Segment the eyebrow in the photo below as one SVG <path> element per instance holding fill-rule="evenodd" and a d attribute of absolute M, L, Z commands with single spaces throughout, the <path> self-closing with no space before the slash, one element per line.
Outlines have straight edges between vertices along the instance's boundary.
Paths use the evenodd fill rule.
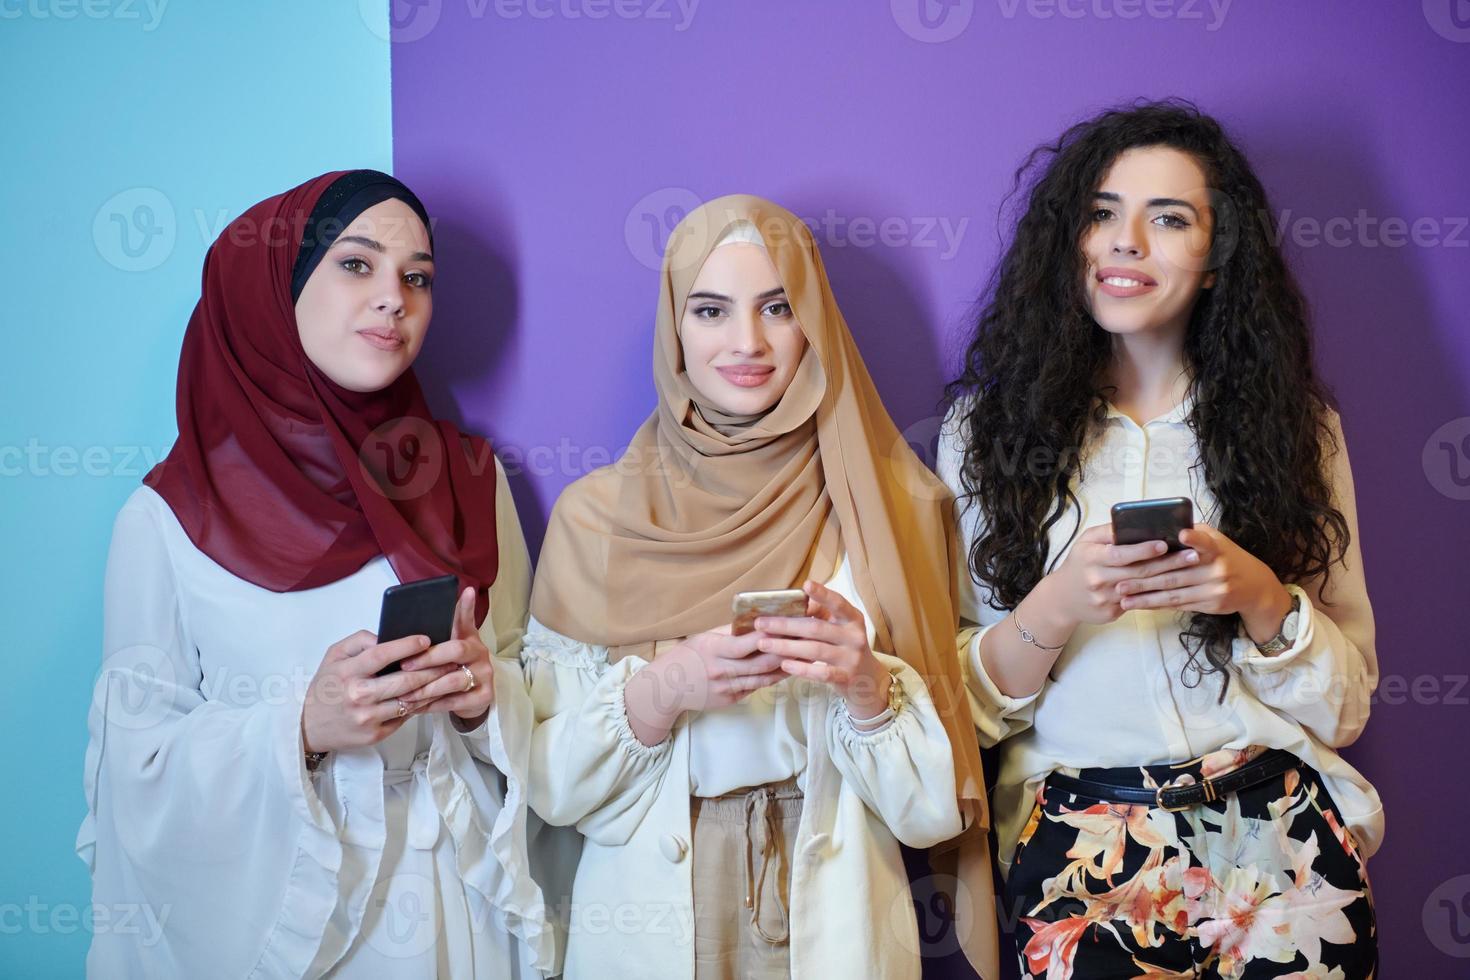
<path fill-rule="evenodd" d="M 1175 198 L 1153 198 L 1148 200 L 1147 207 L 1183 207 L 1198 215 L 1198 210 L 1190 202 Z M 1099 192 L 1094 195 L 1094 199 L 1121 203 L 1121 196 L 1112 192 Z"/>
<path fill-rule="evenodd" d="M 357 235 L 341 235 L 334 241 L 333 247 L 341 243 L 354 243 L 370 249 L 383 254 L 386 250 L 382 244 L 373 239 Z M 432 255 L 426 252 L 419 251 L 412 253 L 409 257 L 411 261 L 434 261 Z"/>
<path fill-rule="evenodd" d="M 734 303 L 733 298 L 723 294 L 707 291 L 689 293 L 688 300 L 705 299 L 728 303 Z M 760 294 L 755 298 L 762 301 L 784 295 L 785 291 L 784 286 L 779 286 Z"/>

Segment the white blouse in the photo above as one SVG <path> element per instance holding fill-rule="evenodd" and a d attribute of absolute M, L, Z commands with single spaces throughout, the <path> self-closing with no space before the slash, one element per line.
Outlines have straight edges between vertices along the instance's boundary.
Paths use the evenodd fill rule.
<path fill-rule="evenodd" d="M 1180 680 L 1187 653 L 1179 639 L 1182 615 L 1169 610 L 1129 610 L 1111 624 L 1080 626 L 1059 656 L 1048 679 L 1037 692 L 1016 699 L 999 692 L 980 659 L 981 637 L 1008 614 L 989 605 L 989 590 L 975 582 L 968 567 L 968 551 L 985 526 L 977 505 L 965 506 L 960 478 L 962 442 L 953 412 L 941 430 L 937 469 L 959 500 L 961 543 L 958 553 L 962 627 L 957 641 L 982 745 L 1001 743 L 999 780 L 993 797 L 1002 872 L 1006 871 L 1039 786 L 1050 772 L 1186 761 L 1214 751 L 1258 745 L 1291 751 L 1321 774 L 1343 820 L 1367 856 L 1377 850 L 1384 830 L 1379 794 L 1335 749 L 1351 744 L 1363 729 L 1378 676 L 1373 618 L 1363 573 L 1352 479 L 1345 444 L 1331 462 L 1334 502 L 1346 518 L 1352 539 L 1343 562 L 1332 569 L 1326 605 L 1315 588 L 1286 587 L 1302 601 L 1296 643 L 1275 657 L 1262 656 L 1243 632 L 1232 644 L 1232 677 L 1224 703 L 1218 703 L 1220 677 L 1211 674 L 1191 689 Z M 1218 504 L 1195 470 L 1199 450 L 1186 421 L 1192 404 L 1189 400 L 1143 426 L 1109 405 L 1105 426 L 1084 454 L 1081 479 L 1072 485 L 1079 504 L 1052 527 L 1047 570 L 1055 568 L 1070 550 L 1069 536 L 1110 520 L 1111 505 L 1128 500 L 1183 496 L 1195 501 L 1195 520 L 1213 523 Z"/>
<path fill-rule="evenodd" d="M 743 788 L 775 783 L 797 776 L 798 787 L 802 787 L 806 753 L 800 707 L 791 693 L 793 677 L 755 692 L 737 704 L 701 711 L 690 722 L 690 795 L 709 798 L 718 796 Z"/>
<path fill-rule="evenodd" d="M 707 798 L 719 796 L 737 789 L 778 782 L 794 777 L 803 790 L 807 748 L 803 732 L 802 707 L 794 693 L 798 690 L 793 677 L 757 691 L 733 705 L 693 713 L 688 722 L 690 738 L 690 795 Z M 844 557 L 828 586 L 843 596 L 867 618 L 867 614 L 852 578 L 850 566 Z M 875 639 L 872 624 L 868 622 L 869 643 Z"/>
<path fill-rule="evenodd" d="M 136 490 L 115 523 L 104 590 L 104 655 L 90 713 L 84 785 L 89 809 L 75 846 L 93 873 L 94 901 L 112 909 L 144 902 L 161 930 L 155 941 L 98 929 L 88 955 L 88 975 L 111 978 L 177 976 L 425 978 L 439 976 L 544 977 L 557 958 L 540 891 L 528 873 L 525 775 L 531 712 L 517 664 L 528 600 L 529 559 L 503 472 L 498 470 L 497 517 L 500 563 L 482 636 L 494 655 L 496 704 L 481 727 L 462 735 L 443 712 L 412 717 L 388 738 L 370 747 L 332 751 L 315 774 L 305 770 L 300 725 L 304 693 L 329 645 L 361 629 L 375 629 L 383 589 L 399 581 L 383 555 L 338 582 L 306 591 L 276 594 L 234 576 L 195 547 L 164 500 L 150 488 Z"/>
<path fill-rule="evenodd" d="M 560 872 L 564 885 L 547 893 L 572 895 L 566 913 L 568 978 L 607 976 L 669 980 L 694 977 L 694 956 L 690 797 L 742 787 L 795 775 L 805 794 L 799 828 L 789 848 L 792 977 L 865 976 L 918 980 L 921 965 L 914 904 L 898 843 L 923 849 L 962 831 L 950 741 L 922 678 L 899 658 L 876 654 L 903 685 L 907 700 L 893 718 L 868 733 L 853 726 L 843 701 L 826 685 L 794 677 L 771 687 L 764 703 L 705 725 L 701 713 L 686 714 L 659 745 L 646 746 L 631 732 L 623 699 L 626 682 L 649 661 L 632 655 L 609 664 L 607 647 L 576 641 L 530 619 L 521 654 L 536 720 L 530 771 L 529 805 L 551 825 L 576 827 L 584 837 L 580 858 Z M 860 607 L 845 561 L 829 586 Z"/>

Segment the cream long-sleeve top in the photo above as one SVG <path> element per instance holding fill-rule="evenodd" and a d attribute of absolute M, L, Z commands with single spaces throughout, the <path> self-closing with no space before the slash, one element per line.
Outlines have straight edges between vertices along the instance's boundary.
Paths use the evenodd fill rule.
<path fill-rule="evenodd" d="M 572 640 L 547 628 L 532 617 L 521 653 L 536 720 L 531 759 L 530 805 L 549 825 L 574 825 L 585 838 L 571 893 L 566 972 L 568 980 L 597 977 L 675 980 L 694 977 L 691 798 L 795 775 L 805 795 L 800 822 L 790 853 L 791 972 L 794 978 L 919 978 L 918 931 L 899 842 L 923 849 L 961 832 L 951 746 L 923 680 L 897 657 L 876 654 L 903 685 L 908 700 L 893 720 L 867 734 L 853 726 L 842 699 L 825 685 L 794 678 L 770 687 L 755 704 L 709 718 L 687 713 L 662 743 L 646 747 L 628 725 L 623 698 L 626 682 L 649 662 L 634 655 L 609 663 L 607 647 Z M 862 609 L 846 560 L 828 585 Z M 728 914 L 748 916 L 737 904 Z"/>
<path fill-rule="evenodd" d="M 145 486 L 128 498 L 115 523 L 105 582 L 103 662 L 91 705 L 84 780 L 88 811 L 75 845 L 93 873 L 94 902 L 107 909 L 144 908 L 136 930 L 97 929 L 87 958 L 88 976 L 112 979 L 165 977 L 544 977 L 557 957 L 541 893 L 528 872 L 525 778 L 532 719 L 518 661 L 528 602 L 529 559 L 502 470 L 496 501 L 500 564 L 481 634 L 493 657 L 496 702 L 482 726 L 462 734 L 444 712 L 415 716 L 375 746 L 332 751 L 315 774 L 305 769 L 301 730 L 304 692 L 329 646 L 359 629 L 375 629 L 383 590 L 399 581 L 383 555 L 338 582 L 305 591 L 275 594 L 232 575 L 193 545 L 164 499 Z"/>
<path fill-rule="evenodd" d="M 1341 449 L 1331 459 L 1334 502 L 1346 518 L 1352 539 L 1343 562 L 1333 567 L 1325 605 L 1317 588 L 1286 587 L 1301 600 L 1298 634 L 1290 648 L 1275 656 L 1263 656 L 1243 631 L 1232 644 L 1231 681 L 1223 703 L 1218 703 L 1220 677 L 1211 674 L 1191 688 L 1180 679 L 1187 653 L 1179 637 L 1181 621 L 1172 610 L 1131 610 L 1106 625 L 1082 624 L 1068 641 L 1041 689 L 1019 698 L 1000 692 L 980 658 L 981 637 L 1008 615 L 990 604 L 990 590 L 974 579 L 966 563 L 970 547 L 986 527 L 977 505 L 966 505 L 960 480 L 962 425 L 953 411 L 941 429 L 937 472 L 956 495 L 960 526 L 961 631 L 957 643 L 981 744 L 1000 744 L 1000 768 L 993 800 L 1002 873 L 1008 873 L 1015 846 L 1042 782 L 1054 770 L 1074 774 L 1079 768 L 1147 765 L 1189 760 L 1217 750 L 1259 745 L 1291 751 L 1321 773 L 1342 819 L 1367 856 L 1378 848 L 1383 832 L 1383 809 L 1374 787 L 1335 750 L 1353 742 L 1363 729 L 1378 676 L 1373 619 L 1363 572 L 1351 471 L 1338 419 L 1332 418 Z M 1179 496 L 1194 501 L 1194 520 L 1212 523 L 1218 504 L 1196 468 L 1199 448 L 1187 424 L 1190 400 L 1142 426 L 1110 405 L 1104 427 L 1082 456 L 1081 477 L 1071 484 L 1079 505 L 1051 527 L 1047 569 L 1056 568 L 1070 550 L 1073 533 L 1110 521 L 1110 507 L 1122 501 Z"/>

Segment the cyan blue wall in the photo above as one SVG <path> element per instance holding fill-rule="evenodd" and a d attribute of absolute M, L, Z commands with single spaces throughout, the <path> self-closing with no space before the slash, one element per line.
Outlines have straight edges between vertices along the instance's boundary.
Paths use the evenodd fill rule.
<path fill-rule="evenodd" d="M 5 92 L 0 160 L 0 265 L 5 271 L 0 360 L 0 543 L 0 619 L 7 635 L 0 656 L 0 739 L 12 778 L 0 807 L 0 976 L 80 977 L 89 936 L 90 880 L 71 847 L 85 808 L 80 782 L 90 690 L 100 660 L 100 588 L 113 515 L 155 459 L 174 439 L 174 383 L 179 341 L 196 298 L 203 254 L 222 224 L 256 201 L 327 169 L 392 166 L 387 3 L 159 0 L 5 0 L 0 3 L 0 91 Z"/>

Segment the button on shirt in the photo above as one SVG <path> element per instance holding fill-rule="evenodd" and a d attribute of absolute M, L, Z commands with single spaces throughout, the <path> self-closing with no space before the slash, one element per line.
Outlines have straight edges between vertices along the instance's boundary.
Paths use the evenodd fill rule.
<path fill-rule="evenodd" d="M 1214 751 L 1258 745 L 1291 751 L 1322 774 L 1344 823 L 1368 855 L 1378 848 L 1383 832 L 1382 806 L 1373 787 L 1334 750 L 1355 740 L 1366 721 L 1370 694 L 1378 682 L 1373 619 L 1363 574 L 1351 474 L 1336 415 L 1331 421 L 1341 448 L 1330 461 L 1334 501 L 1348 522 L 1351 540 L 1343 562 L 1333 567 L 1324 607 L 1319 582 L 1286 588 L 1302 600 L 1297 637 L 1291 647 L 1274 657 L 1263 656 L 1243 631 L 1232 645 L 1231 681 L 1223 703 L 1217 703 L 1221 678 L 1214 673 L 1188 687 L 1180 676 L 1188 654 L 1179 638 L 1184 614 L 1171 610 L 1131 610 L 1107 625 L 1082 624 L 1070 638 L 1040 690 L 1011 698 L 997 689 L 979 657 L 981 637 L 1009 613 L 989 605 L 990 590 L 975 580 L 966 564 L 970 548 L 985 526 L 979 506 L 965 499 L 959 475 L 962 462 L 961 422 L 953 412 L 942 428 L 937 471 L 956 496 L 962 546 L 957 551 L 962 617 L 958 646 L 981 745 L 1002 743 L 1000 771 L 993 799 L 1002 872 L 1007 872 L 1016 843 L 1040 786 L 1051 771 L 1188 761 Z M 1078 503 L 1050 528 L 1049 572 L 1064 560 L 1077 534 L 1110 521 L 1110 507 L 1123 501 L 1180 496 L 1194 501 L 1194 520 L 1213 523 L 1218 508 L 1198 463 L 1198 447 L 1186 421 L 1193 404 L 1188 400 L 1142 426 L 1112 406 L 1082 456 L 1080 478 L 1071 485 Z M 992 466 L 1045 465 L 1049 461 L 995 455 Z"/>

